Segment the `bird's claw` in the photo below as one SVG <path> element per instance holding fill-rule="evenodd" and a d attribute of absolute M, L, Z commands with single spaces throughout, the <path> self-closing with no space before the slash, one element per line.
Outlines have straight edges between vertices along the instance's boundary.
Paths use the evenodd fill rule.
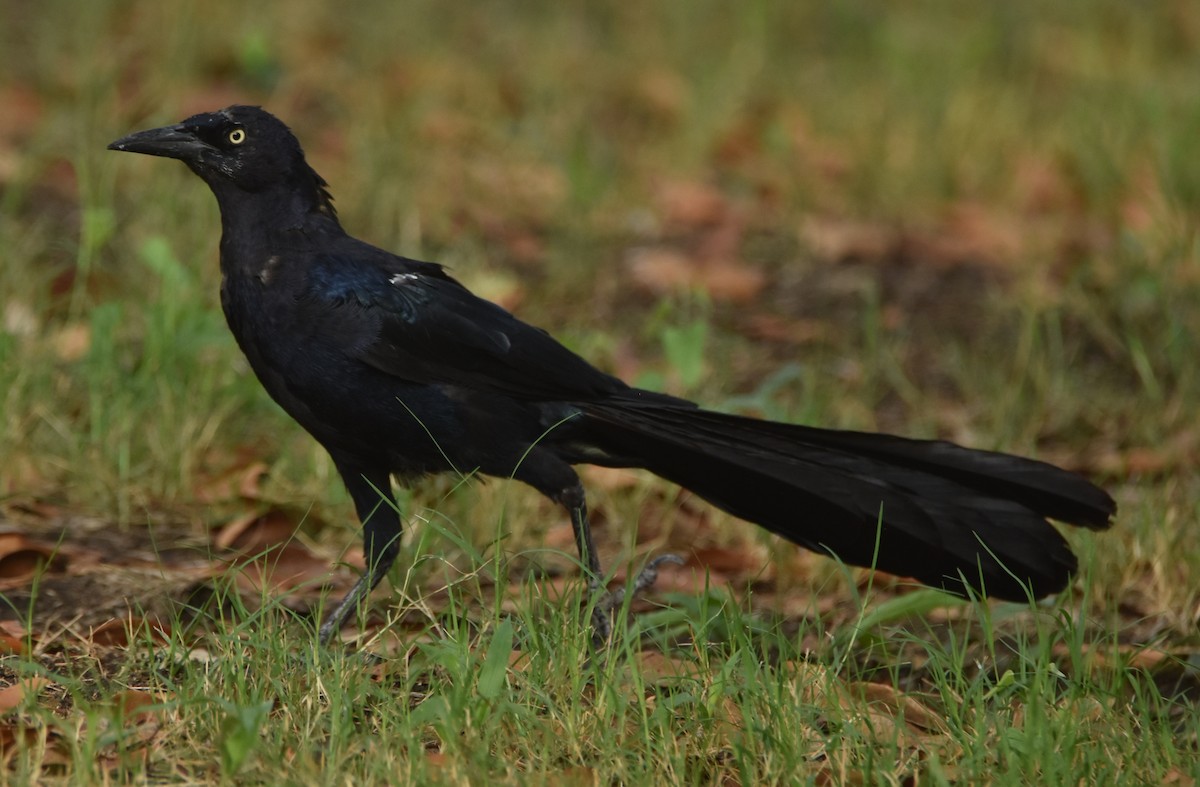
<path fill-rule="evenodd" d="M 598 648 L 608 641 L 612 633 L 611 612 L 624 602 L 627 594 L 626 587 L 620 587 L 604 594 L 594 605 L 592 615 L 593 642 Z M 657 557 L 648 562 L 638 574 L 629 592 L 632 596 L 636 596 L 654 585 L 657 580 L 660 566 L 666 563 L 682 566 L 686 561 L 676 554 L 668 553 Z"/>

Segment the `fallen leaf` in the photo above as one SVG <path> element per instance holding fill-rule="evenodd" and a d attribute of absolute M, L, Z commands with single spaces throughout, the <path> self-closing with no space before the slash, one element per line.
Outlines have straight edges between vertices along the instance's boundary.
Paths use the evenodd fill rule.
<path fill-rule="evenodd" d="M 1160 783 L 1163 785 L 1169 785 L 1177 787 L 1192 787 L 1195 783 L 1195 779 L 1177 767 L 1172 766 L 1164 775 Z"/>
<path fill-rule="evenodd" d="M 761 572 L 765 563 L 762 556 L 743 549 L 733 549 L 718 547 L 701 547 L 691 549 L 688 554 L 688 565 L 700 566 L 709 571 L 729 575 L 736 575 Z"/>
<path fill-rule="evenodd" d="M 20 680 L 12 685 L 0 690 L 0 713 L 8 713 L 22 705 L 26 698 L 37 694 L 43 688 L 53 682 L 43 677 L 36 676 Z"/>
<path fill-rule="evenodd" d="M 746 317 L 741 332 L 751 339 L 783 343 L 800 346 L 826 340 L 830 336 L 835 334 L 830 323 L 822 320 L 801 318 L 788 318 L 766 313 L 756 313 Z"/>
<path fill-rule="evenodd" d="M 158 620 L 131 615 L 123 618 L 113 618 L 93 628 L 90 633 L 89 640 L 94 645 L 104 647 L 128 647 L 132 640 L 143 637 L 147 632 L 156 644 L 164 644 L 169 640 L 170 634 L 169 625 Z"/>
<path fill-rule="evenodd" d="M 1076 190 L 1070 184 L 1062 165 L 1053 159 L 1027 152 L 1018 156 L 1014 173 L 1014 186 L 1025 211 L 1036 215 L 1058 210 L 1077 208 L 1080 200 Z"/>
<path fill-rule="evenodd" d="M 915 698 L 890 685 L 870 682 L 857 682 L 851 685 L 854 691 L 859 692 L 867 703 L 882 705 L 902 718 L 905 723 L 929 732 L 944 732 L 948 729 L 945 720 Z"/>
<path fill-rule="evenodd" d="M 213 476 L 206 476 L 193 488 L 193 494 L 197 501 L 204 503 L 213 503 L 225 501 L 238 497 L 248 501 L 259 501 L 263 499 L 262 483 L 269 473 L 268 464 L 254 458 L 248 450 L 241 449 L 235 452 L 239 457 L 239 461 Z"/>
<path fill-rule="evenodd" d="M 21 724 L 5 724 L 0 726 L 0 755 L 6 763 L 19 749 L 36 745 L 40 735 L 36 728 Z"/>
<path fill-rule="evenodd" d="M 703 290 L 715 300 L 734 303 L 746 303 L 758 296 L 766 284 L 766 276 L 759 268 L 731 257 L 707 256 L 690 256 L 676 249 L 656 246 L 635 248 L 628 252 L 625 264 L 633 284 L 648 293 L 659 297 L 694 290 Z"/>
<path fill-rule="evenodd" d="M 767 279 L 762 270 L 743 261 L 729 258 L 707 260 L 701 266 L 698 273 L 698 281 L 703 290 L 709 294 L 714 300 L 738 304 L 749 303 L 759 295 L 766 285 Z"/>
<path fill-rule="evenodd" d="M 115 695 L 112 699 L 113 705 L 118 708 L 127 721 L 137 724 L 145 723 L 163 711 L 162 705 L 166 699 L 166 695 L 159 693 L 153 693 L 138 689 L 128 689 Z"/>
<path fill-rule="evenodd" d="M 0 621 L 0 654 L 9 653 L 18 654 L 27 652 L 30 641 L 29 633 L 19 621 L 13 620 Z"/>
<path fill-rule="evenodd" d="M 269 473 L 269 468 L 266 463 L 258 461 L 250 464 L 240 474 L 238 486 L 238 493 L 241 498 L 251 501 L 262 500 L 262 483 Z"/>
<path fill-rule="evenodd" d="M 669 181 L 660 185 L 656 196 L 658 208 L 666 223 L 686 228 L 693 228 L 716 224 L 728 217 L 730 206 L 724 195 L 712 184 L 694 181 Z"/>
<path fill-rule="evenodd" d="M 291 540 L 298 524 L 290 513 L 280 508 L 272 507 L 265 510 L 253 510 L 231 521 L 221 528 L 214 539 L 214 545 L 221 549 L 235 549 L 242 552 L 252 552 L 276 546 Z"/>
<path fill-rule="evenodd" d="M 67 558 L 52 546 L 31 540 L 19 533 L 0 534 L 0 586 L 9 587 L 24 584 L 40 570 L 47 567 L 52 571 L 61 572 L 67 568 Z"/>
<path fill-rule="evenodd" d="M 651 684 L 669 680 L 688 678 L 694 679 L 700 677 L 700 669 L 696 662 L 667 655 L 659 651 L 641 651 L 636 656 L 637 670 L 647 684 Z"/>
<path fill-rule="evenodd" d="M 626 257 L 626 267 L 632 281 L 637 286 L 653 295 L 661 296 L 693 288 L 696 283 L 695 266 L 688 256 L 678 250 L 664 247 L 644 247 L 630 250 Z"/>
<path fill-rule="evenodd" d="M 832 262 L 846 262 L 856 260 L 877 260 L 885 258 L 897 245 L 900 236 L 894 229 L 880 224 L 828 216 L 810 215 L 801 222 L 800 237 L 816 257 Z"/>
<path fill-rule="evenodd" d="M 266 590 L 273 592 L 286 592 L 324 579 L 329 575 L 331 568 L 329 561 L 313 554 L 308 548 L 296 543 L 290 543 L 256 556 L 250 560 L 240 561 L 233 566 L 239 587 L 251 593 L 259 594 Z"/>
<path fill-rule="evenodd" d="M 53 348 L 59 360 L 69 363 L 77 361 L 84 357 L 90 348 L 91 338 L 91 328 L 87 323 L 75 323 L 63 327 L 56 332 L 53 339 Z"/>

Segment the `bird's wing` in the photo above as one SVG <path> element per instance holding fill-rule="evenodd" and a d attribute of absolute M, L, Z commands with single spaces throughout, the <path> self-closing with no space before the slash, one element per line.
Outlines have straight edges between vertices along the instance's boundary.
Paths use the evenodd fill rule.
<path fill-rule="evenodd" d="M 540 329 L 524 323 L 499 306 L 474 295 L 437 265 L 393 256 L 365 260 L 358 254 L 319 256 L 310 269 L 306 299 L 354 312 L 353 320 L 359 327 L 359 338 L 350 351 L 358 360 L 398 378 L 421 384 L 449 384 L 536 401 L 586 401 L 628 388 L 621 380 L 601 372 Z"/>

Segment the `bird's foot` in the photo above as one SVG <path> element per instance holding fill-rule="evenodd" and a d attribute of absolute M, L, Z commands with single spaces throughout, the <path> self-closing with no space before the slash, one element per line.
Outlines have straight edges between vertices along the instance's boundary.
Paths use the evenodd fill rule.
<path fill-rule="evenodd" d="M 340 635 L 341 630 L 350 617 L 357 612 L 362 601 L 369 596 L 379 579 L 369 571 L 363 574 L 352 588 L 329 614 L 319 628 L 318 637 L 318 642 L 321 647 L 329 647 Z"/>
<path fill-rule="evenodd" d="M 623 603 L 627 594 L 626 587 L 620 587 L 598 598 L 592 613 L 592 641 L 597 651 L 609 641 L 612 631 L 611 613 Z M 648 562 L 635 579 L 629 594 L 634 597 L 653 586 L 657 579 L 660 566 L 669 563 L 681 566 L 685 564 L 685 560 L 677 555 L 669 553 L 657 557 Z"/>

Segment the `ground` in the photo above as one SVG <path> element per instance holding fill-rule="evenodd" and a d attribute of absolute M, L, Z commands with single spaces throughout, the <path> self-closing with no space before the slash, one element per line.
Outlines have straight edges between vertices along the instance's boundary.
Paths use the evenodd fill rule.
<path fill-rule="evenodd" d="M 1013 2 L 983 9 L 930 0 L 882 10 L 871 3 L 397 5 L 335 10 L 318 3 L 141 5 L 61 0 L 36 7 L 8 3 L 0 41 L 0 583 L 0 744 L 10 781 L 577 783 L 1193 783 L 1197 773 L 1197 624 L 1200 620 L 1200 427 L 1197 109 L 1200 12 L 1189 2 Z M 1111 531 L 1067 533 L 1082 569 L 1063 595 L 1037 604 L 968 603 L 799 551 L 641 472 L 584 470 L 603 558 L 617 585 L 649 556 L 675 550 L 689 560 L 636 602 L 608 653 L 588 654 L 583 593 L 562 513 L 523 488 L 473 477 L 432 479 L 401 495 L 408 529 L 400 565 L 338 650 L 318 652 L 312 632 L 320 607 L 352 584 L 362 559 L 350 505 L 327 458 L 262 393 L 224 326 L 217 303 L 216 206 L 204 186 L 176 162 L 116 156 L 103 148 L 119 135 L 237 102 L 262 104 L 293 126 L 352 233 L 410 256 L 446 263 L 458 278 L 627 380 L 735 412 L 825 426 L 881 430 L 1033 455 L 1083 472 L 1111 491 L 1121 507 Z"/>

